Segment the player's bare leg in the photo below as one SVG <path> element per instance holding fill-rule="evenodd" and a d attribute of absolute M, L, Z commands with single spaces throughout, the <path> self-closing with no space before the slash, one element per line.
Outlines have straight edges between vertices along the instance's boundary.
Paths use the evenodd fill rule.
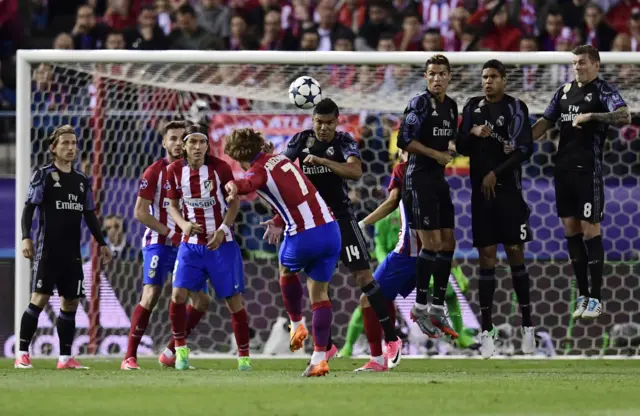
<path fill-rule="evenodd" d="M 386 356 L 389 368 L 393 368 L 399 365 L 401 359 L 402 343 L 395 330 L 395 320 L 392 320 L 386 305 L 386 301 L 378 283 L 374 279 L 370 269 L 354 272 L 356 281 L 366 297 L 371 308 L 375 313 L 382 328 L 384 336 L 384 340 L 387 347 L 387 351 Z"/>
<path fill-rule="evenodd" d="M 588 306 L 590 296 L 588 274 L 588 254 L 584 239 L 581 221 L 573 217 L 561 218 L 564 226 L 569 255 L 578 287 L 579 293 L 573 315 L 573 319 L 580 319 Z"/>
<path fill-rule="evenodd" d="M 137 357 L 137 349 L 148 325 L 151 314 L 158 302 L 161 291 L 160 285 L 152 285 L 148 284 L 143 286 L 143 290 L 140 302 L 136 306 L 131 317 L 131 324 L 128 341 L 127 352 L 124 359 L 121 364 L 121 370 L 138 370 Z"/>
<path fill-rule="evenodd" d="M 581 221 L 581 227 L 584 238 L 584 243 L 586 247 L 587 255 L 588 268 L 591 279 L 590 292 L 589 300 L 585 310 L 582 314 L 582 319 L 594 319 L 602 315 L 601 290 L 603 277 L 604 255 L 604 251 L 601 234 L 601 228 L 599 223 L 591 223 L 587 221 Z"/>
<path fill-rule="evenodd" d="M 365 334 L 366 334 L 370 349 L 370 359 L 368 363 L 355 370 L 355 372 L 383 372 L 388 370 L 387 359 L 382 353 L 382 329 L 377 317 L 370 304 L 366 296 L 363 293 L 360 298 L 360 306 L 362 311 Z M 395 305 L 391 302 L 387 302 L 389 313 L 395 323 Z"/>
<path fill-rule="evenodd" d="M 292 273 L 287 267 L 280 265 L 280 286 L 285 309 L 290 319 L 290 351 L 294 352 L 303 347 L 305 341 L 308 337 L 308 331 L 302 322 L 302 306 L 303 288 L 297 273 Z"/>
<path fill-rule="evenodd" d="M 478 248 L 480 268 L 479 289 L 479 297 L 481 316 L 481 324 L 480 351 L 483 358 L 488 359 L 493 355 L 495 348 L 494 342 L 497 335 L 497 331 L 492 322 L 493 295 L 494 295 L 496 283 L 495 278 L 495 268 L 497 256 L 497 245 Z"/>
<path fill-rule="evenodd" d="M 17 349 L 16 347 L 16 357 L 14 365 L 14 368 L 19 369 L 28 369 L 32 368 L 29 352 L 29 347 L 32 339 L 37 329 L 39 315 L 46 306 L 49 300 L 50 296 L 46 294 L 38 293 L 32 293 L 30 303 L 23 314 L 21 321 L 21 325 L 19 337 L 19 344 Z"/>
<path fill-rule="evenodd" d="M 189 296 L 191 300 L 190 304 L 186 307 L 186 337 L 188 337 L 198 324 L 207 311 L 211 302 L 211 298 L 209 294 L 203 291 L 197 292 L 189 292 Z M 158 359 L 159 363 L 164 367 L 175 367 L 175 362 L 176 344 L 173 335 L 165 350 L 160 355 Z M 192 366 L 189 366 L 189 369 L 196 369 Z"/>
<path fill-rule="evenodd" d="M 225 300 L 232 317 L 232 325 L 234 334 L 238 348 L 238 370 L 243 371 L 248 371 L 252 370 L 251 363 L 249 356 L 249 345 L 250 337 L 249 330 L 248 315 L 244 306 L 244 302 L 242 294 L 239 293 Z"/>
<path fill-rule="evenodd" d="M 60 312 L 57 318 L 56 324 L 60 345 L 60 356 L 57 365 L 57 369 L 89 369 L 77 361 L 71 354 L 72 345 L 75 334 L 76 324 L 75 319 L 77 308 L 79 303 L 79 299 L 67 299 L 61 296 L 60 299 Z"/>
<path fill-rule="evenodd" d="M 531 316 L 530 293 L 530 281 L 528 272 L 524 262 L 524 244 L 503 246 L 507 255 L 511 270 L 513 288 L 517 296 L 521 314 L 522 353 L 527 354 L 534 354 L 536 349 L 535 334 L 535 328 L 533 324 Z"/>
<path fill-rule="evenodd" d="M 326 350 L 332 323 L 333 312 L 331 303 L 328 296 L 328 282 L 319 282 L 308 278 L 307 285 L 312 306 L 312 332 L 314 344 L 314 351 L 312 355 L 310 363 L 305 371 L 302 375 L 305 377 L 312 377 L 323 376 L 330 372 L 326 359 Z"/>
<path fill-rule="evenodd" d="M 428 299 L 431 276 L 434 270 L 437 253 L 441 245 L 441 238 L 439 230 L 416 230 L 420 239 L 422 247 L 417 260 L 416 273 L 416 300 L 411 312 L 411 318 L 419 327 L 424 334 L 433 338 L 439 338 L 441 335 L 441 331 L 433 325 L 429 316 L 430 305 Z"/>
<path fill-rule="evenodd" d="M 444 306 L 451 268 L 456 243 L 453 229 L 440 229 L 441 244 L 435 259 L 433 274 L 433 299 L 429 314 L 432 322 L 436 328 L 455 339 L 458 338 L 458 334 L 451 326 L 449 322 L 449 318 Z"/>

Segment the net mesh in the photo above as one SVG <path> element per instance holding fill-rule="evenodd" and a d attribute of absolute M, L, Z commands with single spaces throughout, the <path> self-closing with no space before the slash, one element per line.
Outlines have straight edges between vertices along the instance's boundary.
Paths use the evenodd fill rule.
<path fill-rule="evenodd" d="M 424 89 L 421 67 L 406 65 L 350 66 L 258 65 L 112 64 L 63 63 L 32 65 L 32 166 L 46 164 L 48 153 L 45 139 L 57 126 L 71 123 L 79 134 L 81 154 L 78 167 L 94 179 L 97 173 L 102 181 L 98 198 L 102 218 L 114 214 L 123 220 L 126 245 L 116 260 L 102 271 L 100 290 L 100 353 L 119 353 L 125 348 L 130 315 L 140 296 L 142 284 L 140 250 L 143 228 L 132 216 L 140 177 L 147 166 L 162 156 L 161 131 L 167 121 L 186 118 L 209 125 L 213 152 L 221 156 L 224 136 L 235 127 L 251 126 L 263 132 L 280 151 L 295 132 L 311 127 L 310 112 L 297 110 L 287 102 L 288 84 L 300 75 L 311 75 L 321 83 L 324 94 L 336 100 L 341 108 L 340 129 L 351 132 L 360 143 L 365 175 L 351 186 L 351 196 L 360 219 L 374 209 L 386 198 L 386 187 L 396 158 L 396 136 L 402 111 L 410 97 Z M 634 113 L 633 125 L 612 130 L 605 149 L 606 213 L 603 229 L 606 257 L 604 298 L 605 313 L 596 323 L 576 324 L 569 318 L 575 297 L 562 228 L 555 212 L 551 157 L 557 145 L 557 131 L 550 131 L 548 140 L 536 146 L 532 161 L 524 167 L 524 194 L 532 210 L 531 225 L 535 240 L 527 245 L 540 353 L 548 354 L 622 354 L 634 350 L 640 341 L 640 288 L 637 264 L 640 220 L 638 179 L 640 172 L 638 132 L 640 121 Z M 251 320 L 253 351 L 278 352 L 276 334 L 284 332 L 284 312 L 277 275 L 277 247 L 264 243 L 259 222 L 270 216 L 270 209 L 258 200 L 244 200 L 237 223 L 237 235 L 245 259 L 247 309 Z M 447 170 L 456 209 L 457 258 L 470 282 L 468 293 L 459 293 L 466 327 L 477 330 L 477 252 L 472 249 L 468 160 L 459 156 Z M 571 67 L 563 65 L 509 67 L 508 91 L 528 103 L 533 120 L 541 114 L 556 88 L 572 78 Z M 233 350 L 230 316 L 224 305 L 215 301 L 191 338 L 191 349 L 207 353 Z M 519 344 L 519 320 L 512 293 L 507 264 L 501 259 L 494 317 L 500 328 L 500 352 L 510 355 Z M 336 321 L 332 332 L 337 345 L 342 345 L 350 316 L 360 294 L 348 272 L 341 266 L 330 286 Z M 637 66 L 605 65 L 603 77 L 615 84 L 633 111 L 640 112 Z M 141 346 L 141 354 L 160 349 L 169 339 L 168 303 L 170 288 L 166 286 Z M 475 66 L 455 66 L 450 95 L 462 106 L 470 96 L 480 94 L 480 69 Z M 53 334 L 58 304 L 54 298 L 42 317 L 34 346 L 35 354 L 56 353 L 57 339 Z M 452 352 L 442 345 L 425 344 L 407 318 L 413 295 L 398 304 L 405 321 L 399 322 L 407 336 L 410 352 Z M 74 346 L 74 352 L 86 350 L 89 302 L 79 311 L 78 324 L 81 333 Z M 90 297 L 91 267 L 88 232 L 84 231 L 85 289 Z M 122 237 L 112 229 L 105 232 L 112 243 Z M 242 176 L 241 168 L 232 162 L 235 176 Z"/>

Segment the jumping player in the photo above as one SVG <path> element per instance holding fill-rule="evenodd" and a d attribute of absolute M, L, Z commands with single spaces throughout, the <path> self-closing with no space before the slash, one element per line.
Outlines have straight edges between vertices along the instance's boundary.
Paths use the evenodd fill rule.
<path fill-rule="evenodd" d="M 373 278 L 369 262 L 369 256 L 364 237 L 357 224 L 348 194 L 347 180 L 358 180 L 362 175 L 362 165 L 356 141 L 347 133 L 336 131 L 338 123 L 339 109 L 335 102 L 330 99 L 324 99 L 315 106 L 313 116 L 313 129 L 302 131 L 292 137 L 284 154 L 292 161 L 298 160 L 303 171 L 316 188 L 336 217 L 340 228 L 342 243 L 341 261 L 352 273 L 358 285 L 367 297 L 383 328 L 390 368 L 397 366 L 401 358 L 402 342 L 396 335 L 395 322 L 391 320 L 378 284 Z M 307 331 L 301 323 L 300 307 L 294 302 L 287 299 L 291 296 L 293 299 L 302 289 L 298 276 L 287 272 L 283 269 L 281 273 L 281 285 L 283 295 L 292 324 L 291 329 L 292 345 L 307 336 Z M 282 220 L 276 217 L 277 222 L 267 221 L 267 234 L 273 234 L 276 242 L 282 230 Z M 330 345 L 329 358 L 337 353 L 337 347 Z"/>
<path fill-rule="evenodd" d="M 237 198 L 230 198 L 225 202 L 226 192 L 223 187 L 233 179 L 231 168 L 227 163 L 208 154 L 209 142 L 206 128 L 199 125 L 189 125 L 183 134 L 184 158 L 174 162 L 167 168 L 167 195 L 170 200 L 169 213 L 183 232 L 183 240 L 179 247 L 175 265 L 172 295 L 169 312 L 176 352 L 175 369 L 182 370 L 189 368 L 189 350 L 186 345 L 187 319 L 186 303 L 189 292 L 198 292 L 210 281 L 218 298 L 225 300 L 232 315 L 232 325 L 238 348 L 238 370 L 251 370 L 249 355 L 249 335 L 248 316 L 243 304 L 244 282 L 243 264 L 239 247 L 235 241 L 231 228 L 238 212 L 240 203 Z M 183 202 L 183 213 L 179 204 L 181 198 Z"/>
<path fill-rule="evenodd" d="M 600 223 L 604 216 L 604 185 L 602 169 L 603 149 L 610 125 L 619 126 L 630 124 L 631 120 L 629 109 L 615 87 L 599 77 L 600 59 L 598 50 L 589 45 L 581 45 L 572 50 L 575 80 L 558 89 L 542 117 L 533 125 L 533 139 L 538 140 L 560 119 L 560 140 L 555 158 L 555 188 L 557 212 L 563 223 L 570 257 L 580 293 L 573 318 L 596 319 L 602 313 L 601 292 L 604 257 Z M 588 274 L 592 275 L 590 289 Z"/>
<path fill-rule="evenodd" d="M 530 293 L 530 280 L 524 261 L 524 243 L 532 240 L 529 225 L 529 208 L 522 195 L 521 166 L 533 153 L 531 128 L 528 109 L 525 103 L 504 93 L 507 81 L 505 66 L 499 60 L 489 60 L 484 64 L 482 72 L 482 83 L 484 95 L 470 98 L 464 108 L 462 122 L 456 145 L 459 153 L 470 157 L 472 193 L 472 229 L 474 245 L 478 249 L 480 266 L 479 293 L 482 327 L 480 353 L 485 358 L 490 358 L 494 351 L 494 341 L 498 332 L 492 321 L 493 296 L 495 289 L 495 271 L 498 243 L 503 245 L 511 268 L 513 287 L 518 299 L 522 317 L 522 351 L 526 354 L 535 353 L 535 334 L 531 316 Z"/>
<path fill-rule="evenodd" d="M 182 140 L 186 123 L 178 121 L 172 121 L 165 126 L 162 145 L 167 155 L 154 163 L 146 169 L 141 179 L 134 212 L 135 218 L 147 227 L 142 240 L 143 268 L 143 290 L 140 302 L 133 311 L 126 355 L 121 365 L 122 370 L 139 370 L 137 362 L 137 349 L 149 322 L 150 316 L 157 303 L 166 278 L 172 273 L 177 255 L 178 247 L 182 236 L 179 228 L 167 212 L 168 201 L 166 185 L 166 167 L 182 157 Z M 190 294 L 194 303 L 187 308 L 187 335 L 195 328 L 208 309 L 211 298 L 205 291 Z M 175 347 L 173 339 L 159 358 L 160 364 L 167 367 L 175 367 Z"/>
<path fill-rule="evenodd" d="M 99 244 L 101 257 L 104 263 L 110 262 L 112 255 L 103 237 L 100 224 L 95 213 L 95 204 L 90 182 L 84 174 L 74 169 L 72 165 L 77 155 L 77 137 L 72 126 L 64 125 L 56 129 L 49 138 L 49 148 L 52 158 L 52 163 L 36 170 L 31 179 L 27 198 L 22 216 L 22 253 L 25 258 L 34 260 L 32 293 L 30 302 L 22 317 L 18 345 L 14 367 L 18 369 L 32 369 L 29 352 L 30 343 L 37 328 L 39 316 L 56 289 L 60 297 L 60 312 L 56 325 L 59 341 L 60 357 L 57 364 L 57 369 L 86 369 L 71 354 L 76 322 L 76 312 L 80 298 L 84 298 L 84 279 L 80 249 L 82 219 L 84 219 L 94 238 Z M 37 250 L 34 257 L 34 245 L 30 235 L 35 208 L 39 209 L 39 226 Z"/>
<path fill-rule="evenodd" d="M 314 351 L 309 364 L 303 375 L 307 377 L 322 376 L 330 372 L 325 355 L 332 322 L 332 306 L 328 296 L 328 285 L 340 256 L 341 246 L 340 230 L 331 211 L 311 181 L 284 155 L 274 155 L 264 151 L 268 148 L 263 137 L 251 129 L 239 129 L 234 131 L 226 138 L 225 153 L 240 164 L 247 171 L 245 179 L 229 182 L 226 187 L 230 198 L 255 192 L 272 206 L 286 224 L 284 241 L 280 248 L 279 258 L 282 271 L 289 275 L 303 271 L 309 276 L 307 284 L 313 312 L 312 322 L 314 346 Z M 302 303 L 302 291 L 300 290 L 296 298 L 290 297 L 286 302 Z M 303 339 L 296 339 L 297 347 L 301 347 Z"/>
<path fill-rule="evenodd" d="M 416 301 L 410 315 L 425 334 L 432 337 L 439 336 L 440 330 L 456 339 L 459 335 L 450 327 L 444 307 L 445 295 L 455 247 L 454 226 L 454 210 L 449 187 L 444 174 L 445 166 L 452 158 L 448 151 L 450 141 L 454 140 L 456 135 L 458 114 L 457 105 L 446 93 L 451 76 L 451 67 L 447 57 L 437 54 L 428 59 L 425 66 L 426 91 L 412 99 L 404 112 L 405 116 L 398 137 L 398 147 L 409 152 L 403 197 L 403 203 L 407 208 L 407 221 L 411 230 L 416 230 L 422 245 L 418 258 L 416 270 L 417 288 Z M 428 294 L 431 275 L 433 275 L 433 305 L 428 304 Z"/>

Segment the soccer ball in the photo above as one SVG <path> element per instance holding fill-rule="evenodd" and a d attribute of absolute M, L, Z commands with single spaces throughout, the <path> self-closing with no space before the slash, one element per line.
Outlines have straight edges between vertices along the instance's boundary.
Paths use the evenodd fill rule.
<path fill-rule="evenodd" d="M 289 88 L 289 99 L 291 103 L 302 109 L 308 109 L 312 108 L 322 100 L 322 92 L 319 82 L 308 76 L 302 76 L 292 82 Z"/>

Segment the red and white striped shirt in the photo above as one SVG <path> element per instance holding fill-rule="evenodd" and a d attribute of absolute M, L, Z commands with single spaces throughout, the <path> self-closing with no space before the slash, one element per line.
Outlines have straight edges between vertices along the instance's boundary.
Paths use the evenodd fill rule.
<path fill-rule="evenodd" d="M 234 181 L 241 196 L 255 192 L 273 207 L 284 222 L 286 235 L 292 236 L 306 230 L 334 221 L 335 217 L 312 183 L 297 166 L 292 163 L 285 155 L 278 155 L 259 153 L 255 160 L 251 163 L 251 168 L 247 171 L 244 179 Z"/>
<path fill-rule="evenodd" d="M 181 230 L 168 213 L 169 199 L 167 195 L 167 187 L 166 183 L 167 167 L 169 163 L 165 157 L 155 162 L 146 169 L 143 174 L 140 182 L 138 196 L 151 202 L 149 209 L 151 215 L 162 224 L 166 226 L 177 234 L 181 234 Z M 171 241 L 167 236 L 161 235 L 157 232 L 147 227 L 143 235 L 142 246 L 144 247 L 156 244 L 167 245 L 172 245 Z"/>
<path fill-rule="evenodd" d="M 401 199 L 401 201 L 399 206 L 401 219 L 401 227 L 399 235 L 399 240 L 394 250 L 396 253 L 412 257 L 417 257 L 421 249 L 421 242 L 417 235 L 417 231 L 409 228 L 406 212 L 406 209 Z M 401 162 L 394 168 L 388 188 L 388 190 L 399 189 L 402 195 L 402 193 L 407 164 L 406 162 Z"/>
<path fill-rule="evenodd" d="M 170 199 L 183 199 L 183 214 L 186 219 L 199 225 L 203 228 L 203 232 L 189 236 L 184 234 L 182 241 L 187 243 L 205 245 L 207 244 L 207 236 L 215 232 L 223 222 L 228 207 L 225 199 L 227 195 L 223 188 L 228 182 L 233 180 L 233 175 L 229 164 L 215 156 L 207 155 L 205 162 L 199 169 L 192 169 L 185 159 L 172 163 L 167 170 L 167 180 L 168 195 Z M 232 232 L 225 232 L 225 242 L 234 241 Z"/>

